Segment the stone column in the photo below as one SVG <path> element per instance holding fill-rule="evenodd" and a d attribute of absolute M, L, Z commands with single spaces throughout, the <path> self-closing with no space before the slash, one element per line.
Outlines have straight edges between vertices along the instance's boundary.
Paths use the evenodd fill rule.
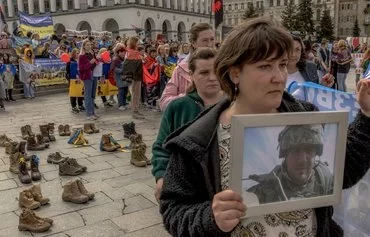
<path fill-rule="evenodd" d="M 193 0 L 193 4 L 194 8 L 193 12 L 198 12 L 198 8 L 199 4 L 198 5 L 198 0 Z"/>
<path fill-rule="evenodd" d="M 166 8 L 171 8 L 171 0 L 166 0 Z"/>
<path fill-rule="evenodd" d="M 204 0 L 199 0 L 200 9 L 200 13 L 204 14 Z"/>
<path fill-rule="evenodd" d="M 24 9 L 23 0 L 17 0 L 18 11 L 20 12 L 24 12 Z"/>
<path fill-rule="evenodd" d="M 154 0 L 150 0 L 150 6 L 154 6 Z"/>
<path fill-rule="evenodd" d="M 191 11 L 192 7 L 191 0 L 185 0 L 187 3 L 187 11 L 191 12 L 192 10 Z"/>
<path fill-rule="evenodd" d="M 94 0 L 88 0 L 88 7 L 91 8 L 92 8 L 94 4 Z"/>
<path fill-rule="evenodd" d="M 163 1 L 165 0 L 158 0 L 158 7 L 163 7 Z"/>
<path fill-rule="evenodd" d="M 57 8 L 56 10 L 56 0 L 50 0 L 50 11 L 52 12 L 56 12 Z"/>
<path fill-rule="evenodd" d="M 185 7 L 186 1 L 185 0 L 181 0 L 181 4 L 180 9 L 183 11 L 185 11 Z"/>
<path fill-rule="evenodd" d="M 14 12 L 15 14 L 14 9 L 14 5 L 12 0 L 7 0 L 8 12 L 8 16 L 10 17 L 14 17 Z"/>
<path fill-rule="evenodd" d="M 33 15 L 34 13 L 34 1 L 32 0 L 28 0 L 28 14 Z"/>
<path fill-rule="evenodd" d="M 80 8 L 80 0 L 74 0 L 74 8 L 75 10 L 79 10 Z"/>
<path fill-rule="evenodd" d="M 39 12 L 41 13 L 45 13 L 45 2 L 46 1 L 42 0 L 37 1 L 39 2 Z"/>
<path fill-rule="evenodd" d="M 209 7 L 209 1 L 207 0 L 205 0 L 205 13 L 208 14 L 211 12 L 209 11 L 210 9 L 209 10 L 210 5 Z"/>
<path fill-rule="evenodd" d="M 99 1 L 101 2 L 101 6 L 104 6 L 104 8 L 107 4 L 107 2 L 108 1 L 104 0 Z"/>
<path fill-rule="evenodd" d="M 145 5 L 145 0 L 140 0 L 140 4 Z"/>
<path fill-rule="evenodd" d="M 115 5 L 120 5 L 121 3 L 121 1 L 119 0 L 115 0 Z"/>
<path fill-rule="evenodd" d="M 180 9 L 178 7 L 178 0 L 172 0 L 174 3 L 174 9 L 176 10 Z"/>
<path fill-rule="evenodd" d="M 62 3 L 62 10 L 64 11 L 68 11 L 68 0 L 63 0 Z"/>

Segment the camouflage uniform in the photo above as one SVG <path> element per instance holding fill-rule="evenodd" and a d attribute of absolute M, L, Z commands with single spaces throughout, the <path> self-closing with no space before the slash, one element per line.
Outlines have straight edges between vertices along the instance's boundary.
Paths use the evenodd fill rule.
<path fill-rule="evenodd" d="M 246 191 L 251 192 L 257 195 L 260 203 L 266 203 L 290 200 L 299 198 L 320 196 L 325 195 L 329 195 L 333 193 L 333 176 L 326 163 L 317 160 L 313 169 L 314 173 L 304 185 L 300 186 L 294 183 L 288 175 L 285 167 L 285 163 L 278 165 L 268 174 L 256 175 L 250 175 L 248 178 L 259 183 Z M 289 153 L 292 149 L 303 148 L 315 148 L 317 156 L 321 156 L 323 152 L 323 127 L 320 125 L 295 125 L 291 126 L 287 126 L 279 135 L 278 141 L 279 143 L 279 158 L 286 158 Z"/>

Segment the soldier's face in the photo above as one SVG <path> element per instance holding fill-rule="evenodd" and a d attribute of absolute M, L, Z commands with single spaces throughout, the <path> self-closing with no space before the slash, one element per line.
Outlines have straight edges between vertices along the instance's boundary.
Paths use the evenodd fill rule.
<path fill-rule="evenodd" d="M 295 149 L 291 150 L 286 158 L 285 162 L 287 170 L 287 172 L 292 181 L 298 185 L 302 185 L 306 183 L 310 177 L 313 171 L 314 163 L 315 165 L 316 150 L 313 148 L 297 148 L 299 149 Z"/>

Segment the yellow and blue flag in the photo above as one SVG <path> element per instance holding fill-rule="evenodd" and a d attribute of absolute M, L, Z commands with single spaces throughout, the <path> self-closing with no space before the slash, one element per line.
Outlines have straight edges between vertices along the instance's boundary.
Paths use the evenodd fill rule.
<path fill-rule="evenodd" d="M 19 18 L 20 24 L 20 29 L 23 33 L 24 36 L 28 33 L 26 32 L 38 33 L 41 39 L 42 38 L 52 35 L 54 32 L 52 16 L 48 13 L 41 16 L 30 16 L 24 13 L 20 12 L 20 20 Z"/>

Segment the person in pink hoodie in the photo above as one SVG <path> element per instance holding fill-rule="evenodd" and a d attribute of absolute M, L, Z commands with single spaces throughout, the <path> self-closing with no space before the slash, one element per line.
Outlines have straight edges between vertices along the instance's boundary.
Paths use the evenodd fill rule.
<path fill-rule="evenodd" d="M 188 86 L 192 84 L 191 78 L 189 74 L 188 61 L 189 55 L 176 66 L 173 73 L 171 78 L 168 82 L 161 96 L 159 103 L 160 108 L 163 112 L 167 108 L 168 104 L 175 99 L 179 98 L 186 95 L 186 91 Z M 199 47 L 214 47 L 215 38 L 215 34 L 213 29 L 211 25 L 206 23 L 199 23 L 190 28 L 190 35 L 189 39 L 191 44 L 191 51 Z"/>

